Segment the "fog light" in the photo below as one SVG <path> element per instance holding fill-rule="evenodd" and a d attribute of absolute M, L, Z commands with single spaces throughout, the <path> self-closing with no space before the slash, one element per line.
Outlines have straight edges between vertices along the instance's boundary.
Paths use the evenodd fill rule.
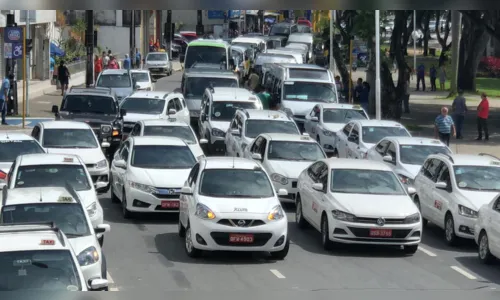
<path fill-rule="evenodd" d="M 135 207 L 146 208 L 150 206 L 150 204 L 143 202 L 139 200 L 134 200 L 133 202 L 133 206 Z"/>
<path fill-rule="evenodd" d="M 274 247 L 276 247 L 280 246 L 284 243 L 285 239 L 285 236 L 284 235 L 282 236 L 278 239 L 274 245 Z"/>
<path fill-rule="evenodd" d="M 198 234 L 196 234 L 196 240 L 199 244 L 203 245 L 207 245 L 206 241 Z"/>

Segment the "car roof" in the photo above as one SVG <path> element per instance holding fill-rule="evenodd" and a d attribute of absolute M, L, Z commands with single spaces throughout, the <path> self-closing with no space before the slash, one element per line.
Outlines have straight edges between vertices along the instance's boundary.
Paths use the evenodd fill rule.
<path fill-rule="evenodd" d="M 148 145 L 148 146 L 152 145 L 163 146 L 186 146 L 186 143 L 182 140 L 178 138 L 174 137 L 158 136 L 136 136 L 128 138 L 132 141 L 132 142 L 134 146 L 144 146 Z"/>
<path fill-rule="evenodd" d="M 199 75 L 199 77 L 223 77 L 236 78 L 237 80 L 237 75 L 233 72 L 225 69 L 206 67 L 200 66 L 202 67 L 198 67 L 190 68 L 185 70 L 185 75 L 192 76 Z"/>
<path fill-rule="evenodd" d="M 16 205 L 40 203 L 79 203 L 78 200 L 80 199 L 75 199 L 67 189 L 63 187 L 34 187 L 30 188 L 21 188 L 9 189 L 7 194 L 7 198 L 4 205 Z"/>
<path fill-rule="evenodd" d="M 16 132 L 14 131 L 9 132 L 7 131 L 3 131 L 5 132 L 0 132 L 0 140 L 25 140 L 30 141 L 28 140 L 33 140 L 35 139 L 31 136 L 25 133 Z"/>
<path fill-rule="evenodd" d="M 48 165 L 81 165 L 83 164 L 78 156 L 73 154 L 66 154 L 44 153 L 37 154 L 26 154 L 18 156 L 19 166 L 27 166 Z"/>
<path fill-rule="evenodd" d="M 283 112 L 274 110 L 270 110 L 248 109 L 244 109 L 240 111 L 243 111 L 245 114 L 248 113 L 248 117 L 249 119 L 270 120 L 291 121 L 291 120 L 288 116 L 288 115 Z"/>
<path fill-rule="evenodd" d="M 322 70 L 326 72 L 327 72 L 327 69 L 324 68 L 316 65 L 310 64 L 292 64 L 288 63 L 286 64 L 278 64 L 281 66 L 285 68 L 299 69 L 303 69 L 308 70 L 306 69 L 318 70 Z"/>
<path fill-rule="evenodd" d="M 318 104 L 321 108 L 326 109 L 345 109 L 362 110 L 362 108 L 360 105 L 354 104 L 336 103 L 320 103 L 322 104 Z"/>
<path fill-rule="evenodd" d="M 310 143 L 316 143 L 316 140 L 315 140 L 308 136 L 296 134 L 273 133 L 272 133 L 264 133 L 260 135 L 271 141 L 292 141 Z"/>
<path fill-rule="evenodd" d="M 38 123 L 45 129 L 90 129 L 91 131 L 91 127 L 86 123 L 78 121 L 45 121 Z"/>
<path fill-rule="evenodd" d="M 500 160 L 492 156 L 486 155 L 456 154 L 445 155 L 443 154 L 436 154 L 428 156 L 431 158 L 436 158 L 445 159 L 450 161 L 450 157 L 452 159 L 451 163 L 454 165 L 469 166 L 495 166 L 500 167 Z"/>
<path fill-rule="evenodd" d="M 262 38 L 258 36 L 250 37 L 244 37 L 240 36 L 232 40 L 232 43 L 244 42 L 243 43 L 247 42 L 251 43 L 256 42 L 265 42 L 265 39 Z"/>
<path fill-rule="evenodd" d="M 161 52 L 157 51 L 159 52 L 149 52 L 148 55 L 151 54 L 161 54 L 168 55 L 168 53 L 166 52 Z"/>
<path fill-rule="evenodd" d="M 149 70 L 139 69 L 134 69 L 130 70 L 130 73 L 150 73 Z"/>
<path fill-rule="evenodd" d="M 27 225 L 15 224 L 2 224 L 0 227 L 0 240 L 2 240 L 0 247 L 0 252 L 38 250 L 66 250 L 71 251 L 68 241 L 62 232 L 52 226 L 48 225 L 26 224 Z M 54 244 L 43 244 L 42 241 L 54 241 Z"/>
<path fill-rule="evenodd" d="M 213 97 L 213 101 L 217 102 L 218 101 L 256 101 L 257 99 L 255 95 L 249 91 L 243 88 L 221 87 L 214 87 L 212 90 Z"/>
<path fill-rule="evenodd" d="M 140 123 L 144 125 L 145 126 L 175 126 L 190 127 L 189 124 L 186 123 L 181 121 L 173 121 L 166 119 L 153 119 L 149 120 L 141 120 L 137 122 Z"/>
<path fill-rule="evenodd" d="M 327 164 L 330 169 L 347 169 L 370 170 L 392 171 L 392 169 L 387 165 L 381 162 L 369 160 L 343 159 L 345 158 L 338 159 L 336 158 L 330 158 L 322 160 Z"/>
<path fill-rule="evenodd" d="M 392 137 L 386 137 L 385 139 L 396 143 L 400 145 L 417 145 L 436 146 L 445 146 L 445 144 L 441 142 L 441 141 L 437 139 L 418 137 L 409 137 L 396 136 Z"/>
<path fill-rule="evenodd" d="M 259 164 L 252 160 L 244 158 L 236 157 L 217 157 L 207 157 L 203 158 L 200 162 L 204 161 L 204 169 L 247 169 L 251 170 L 257 168 L 261 168 Z"/>
<path fill-rule="evenodd" d="M 401 124 L 397 122 L 388 120 L 355 120 L 351 122 L 356 122 L 360 124 L 361 126 L 366 127 L 364 126 L 385 127 L 400 127 L 404 128 L 405 127 Z"/>
<path fill-rule="evenodd" d="M 101 75 L 124 75 L 128 73 L 128 71 L 123 69 L 106 69 L 102 71 Z"/>
<path fill-rule="evenodd" d="M 137 91 L 126 97 L 129 98 L 139 98 L 158 99 L 163 99 L 168 95 L 171 93 L 167 91 Z"/>

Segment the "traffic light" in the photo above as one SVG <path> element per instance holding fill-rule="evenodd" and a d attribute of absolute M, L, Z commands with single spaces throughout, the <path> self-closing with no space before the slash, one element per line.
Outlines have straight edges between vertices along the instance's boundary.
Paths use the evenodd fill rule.
<path fill-rule="evenodd" d="M 26 39 L 26 50 L 25 48 L 26 53 L 30 53 L 32 51 L 33 45 L 33 40 L 31 39 Z"/>

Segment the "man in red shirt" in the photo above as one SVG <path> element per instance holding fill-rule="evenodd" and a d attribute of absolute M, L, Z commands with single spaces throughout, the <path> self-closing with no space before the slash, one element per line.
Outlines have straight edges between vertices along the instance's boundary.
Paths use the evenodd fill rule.
<path fill-rule="evenodd" d="M 484 130 L 485 137 L 485 141 L 489 141 L 489 137 L 487 121 L 489 114 L 489 101 L 488 101 L 486 93 L 482 93 L 481 96 L 481 101 L 477 108 L 477 122 L 478 136 L 476 140 L 482 140 L 482 133 Z"/>

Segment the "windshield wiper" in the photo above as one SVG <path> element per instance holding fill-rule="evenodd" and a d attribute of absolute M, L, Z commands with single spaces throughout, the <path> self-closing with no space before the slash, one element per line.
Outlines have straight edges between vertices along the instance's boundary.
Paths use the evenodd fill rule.
<path fill-rule="evenodd" d="M 84 234 L 70 233 L 65 233 L 65 235 L 69 238 L 73 238 L 85 236 Z"/>

